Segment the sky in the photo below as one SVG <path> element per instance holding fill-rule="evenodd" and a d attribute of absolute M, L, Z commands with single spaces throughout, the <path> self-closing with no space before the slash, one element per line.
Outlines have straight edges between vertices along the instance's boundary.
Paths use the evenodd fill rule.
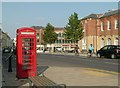
<path fill-rule="evenodd" d="M 65 27 L 65 26 L 68 22 L 68 20 L 69 16 L 75 12 L 78 13 L 79 19 L 80 19 L 88 15 L 93 13 L 98 14 L 104 13 L 108 11 L 108 10 L 117 9 L 118 9 L 118 2 L 2 2 L 2 21 L 3 31 L 8 33 L 12 39 L 16 37 L 16 29 L 23 27 L 40 26 L 41 26 L 45 27 L 47 23 L 51 23 L 54 27 Z M 1 8 L 1 3 L 0 6 Z"/>

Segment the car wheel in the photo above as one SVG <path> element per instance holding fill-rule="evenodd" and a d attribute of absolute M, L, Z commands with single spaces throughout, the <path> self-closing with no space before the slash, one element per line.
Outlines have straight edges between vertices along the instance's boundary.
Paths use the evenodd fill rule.
<path fill-rule="evenodd" d="M 101 56 L 99 52 L 97 55 L 98 58 L 101 58 Z"/>
<path fill-rule="evenodd" d="M 115 59 L 116 58 L 115 54 L 112 54 L 111 57 L 111 59 Z"/>

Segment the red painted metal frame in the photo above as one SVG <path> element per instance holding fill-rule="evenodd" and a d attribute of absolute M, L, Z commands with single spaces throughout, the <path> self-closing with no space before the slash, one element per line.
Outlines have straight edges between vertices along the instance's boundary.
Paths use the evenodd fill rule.
<path fill-rule="evenodd" d="M 36 33 L 35 29 L 31 28 L 24 27 L 24 28 L 17 29 L 17 36 L 16 34 L 17 38 L 17 42 L 16 40 L 17 44 L 16 47 L 17 45 L 17 62 L 16 60 L 17 64 L 15 65 L 17 65 L 16 70 L 16 75 L 19 79 L 22 78 L 27 78 L 31 76 L 36 76 L 36 72 L 37 74 L 36 69 Z M 33 39 L 33 48 L 34 49 L 30 50 L 31 55 L 29 59 L 30 59 L 30 62 L 27 62 L 31 65 L 29 67 L 31 68 L 29 69 L 24 70 L 23 67 L 24 63 L 23 62 L 24 57 L 23 59 L 23 51 L 22 47 L 23 49 L 22 43 L 22 39 L 25 39 L 23 38 L 28 38 Z M 35 34 L 30 34 L 30 33 L 34 33 Z"/>

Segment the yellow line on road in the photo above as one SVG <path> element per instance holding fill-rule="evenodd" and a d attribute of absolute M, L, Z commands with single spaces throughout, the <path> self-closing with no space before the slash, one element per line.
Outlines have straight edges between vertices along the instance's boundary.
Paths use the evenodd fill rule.
<path fill-rule="evenodd" d="M 120 75 L 120 72 L 116 72 L 104 70 L 91 68 L 85 68 L 85 69 L 93 71 L 106 73 L 117 75 Z"/>

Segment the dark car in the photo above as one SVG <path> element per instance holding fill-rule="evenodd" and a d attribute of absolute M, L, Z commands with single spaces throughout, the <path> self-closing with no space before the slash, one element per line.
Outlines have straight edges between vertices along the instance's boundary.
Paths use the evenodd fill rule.
<path fill-rule="evenodd" d="M 11 48 L 7 47 L 8 48 L 5 48 L 1 51 L 4 53 L 11 53 L 11 51 L 12 53 Z"/>
<path fill-rule="evenodd" d="M 114 59 L 116 58 L 120 58 L 120 46 L 118 45 L 107 45 L 105 46 L 99 50 L 97 52 L 97 57 L 102 57 L 102 56 Z"/>
<path fill-rule="evenodd" d="M 13 47 L 13 54 L 16 55 L 17 53 L 17 48 L 15 47 Z"/>

